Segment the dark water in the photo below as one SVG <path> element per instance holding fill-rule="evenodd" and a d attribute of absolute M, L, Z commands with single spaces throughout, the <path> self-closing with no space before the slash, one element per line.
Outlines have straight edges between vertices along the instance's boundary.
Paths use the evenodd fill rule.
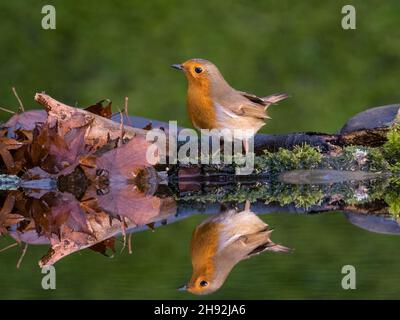
<path fill-rule="evenodd" d="M 332 298 L 366 298 L 391 299 L 399 297 L 399 274 L 400 260 L 397 254 L 399 240 L 397 236 L 374 234 L 350 225 L 341 213 L 330 213 L 317 216 L 304 216 L 280 214 L 271 214 L 262 218 L 275 228 L 275 240 L 295 248 L 294 252 L 286 255 L 269 253 L 263 254 L 238 264 L 222 288 L 217 293 L 199 298 L 236 298 L 240 299 L 261 298 L 275 299 Z M 191 272 L 190 257 L 188 251 L 192 228 L 205 217 L 194 216 L 186 220 L 157 229 L 154 233 L 148 231 L 136 234 L 133 238 L 133 254 L 116 254 L 114 258 L 108 259 L 94 252 L 85 251 L 70 256 L 57 264 L 57 289 L 46 291 L 41 288 L 42 275 L 36 263 L 47 249 L 43 246 L 30 246 L 20 269 L 16 269 L 15 266 L 21 251 L 13 249 L 1 254 L 1 285 L 3 289 L 0 296 L 4 299 L 21 298 L 73 298 L 138 299 L 152 298 L 159 299 L 197 299 L 194 295 L 177 291 L 176 288 L 187 280 Z M 343 290 L 341 286 L 342 277 L 341 270 L 343 265 L 355 265 L 357 272 L 357 290 Z M 4 239 L 1 242 L 3 246 L 11 242 Z"/>

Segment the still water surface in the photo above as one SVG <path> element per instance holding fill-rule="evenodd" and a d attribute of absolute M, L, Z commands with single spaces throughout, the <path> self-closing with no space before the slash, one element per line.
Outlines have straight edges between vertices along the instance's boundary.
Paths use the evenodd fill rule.
<path fill-rule="evenodd" d="M 14 248 L 2 253 L 0 264 L 0 281 L 2 289 L 0 295 L 2 299 L 28 298 L 107 299 L 208 299 L 230 298 L 245 299 L 267 299 L 342 298 L 346 299 L 363 298 L 391 299 L 400 297 L 400 278 L 399 274 L 400 260 L 397 255 L 399 242 L 399 236 L 374 233 L 359 228 L 349 223 L 344 214 L 339 211 L 315 215 L 301 215 L 280 213 L 261 215 L 262 219 L 275 229 L 273 240 L 295 249 L 291 254 L 271 253 L 267 252 L 239 263 L 234 269 L 221 289 L 214 294 L 199 297 L 185 292 L 180 292 L 175 289 L 187 281 L 191 273 L 189 245 L 193 228 L 207 217 L 200 214 L 156 229 L 155 232 L 147 231 L 135 233 L 132 240 L 133 253 L 129 255 L 126 249 L 120 254 L 121 242 L 117 244 L 117 252 L 113 258 L 107 258 L 97 253 L 87 250 L 70 255 L 56 264 L 57 278 L 57 290 L 45 290 L 41 288 L 42 275 L 37 262 L 47 250 L 47 246 L 30 246 L 19 270 L 15 266 L 22 250 Z M 357 286 L 355 290 L 342 290 L 341 283 L 343 275 L 341 271 L 342 267 L 349 264 L 355 266 Z M 1 243 L 3 247 L 12 242 L 2 238 Z"/>

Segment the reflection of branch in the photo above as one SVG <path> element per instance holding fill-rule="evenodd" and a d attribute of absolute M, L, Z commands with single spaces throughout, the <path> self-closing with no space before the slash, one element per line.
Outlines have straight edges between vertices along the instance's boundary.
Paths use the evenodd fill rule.
<path fill-rule="evenodd" d="M 18 268 L 19 269 L 23 260 L 24 257 L 26 253 L 28 247 L 28 243 L 25 243 L 23 250 L 19 259 L 17 263 L 16 268 Z"/>
<path fill-rule="evenodd" d="M 12 244 L 5 247 L 1 249 L 0 248 L 0 253 L 12 248 L 18 245 L 18 242 L 16 242 L 12 243 Z"/>
<path fill-rule="evenodd" d="M 93 213 L 86 214 L 88 224 L 92 232 L 92 235 L 81 233 L 65 228 L 65 232 L 61 234 L 61 239 L 52 238 L 51 247 L 47 253 L 39 262 L 39 266 L 42 267 L 46 265 L 52 265 L 64 257 L 68 255 L 92 246 L 109 238 L 120 234 L 124 224 L 123 220 L 111 219 L 109 215 L 103 212 L 97 213 L 93 212 Z M 130 228 L 138 226 L 128 221 L 127 227 Z M 75 239 L 81 239 L 78 241 Z"/>

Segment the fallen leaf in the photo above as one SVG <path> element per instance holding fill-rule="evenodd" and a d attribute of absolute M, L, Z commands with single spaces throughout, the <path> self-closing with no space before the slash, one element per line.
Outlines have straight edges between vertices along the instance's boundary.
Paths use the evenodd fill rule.
<path fill-rule="evenodd" d="M 13 157 L 11 153 L 12 150 L 16 150 L 22 147 L 23 145 L 24 144 L 14 139 L 9 138 L 5 137 L 1 137 L 0 140 L 0 156 L 4 163 L 9 174 L 15 174 L 15 162 Z"/>
<path fill-rule="evenodd" d="M 108 248 L 112 250 L 113 254 L 114 253 L 116 252 L 115 247 L 115 237 L 111 237 L 109 238 L 104 240 L 98 243 L 97 243 L 90 247 L 88 248 L 103 255 L 107 257 L 109 257 L 108 253 L 107 255 L 107 250 Z"/>
<path fill-rule="evenodd" d="M 41 123 L 45 123 L 47 119 L 47 115 L 46 111 L 42 110 L 30 110 L 32 111 L 21 112 L 23 113 L 14 114 L 3 126 L 8 129 L 8 137 L 15 137 L 16 131 L 19 130 L 24 130 L 31 131 L 35 129 L 37 125 Z"/>
<path fill-rule="evenodd" d="M 1 234 L 5 234 L 8 232 L 7 229 L 9 227 L 16 224 L 25 219 L 25 217 L 19 214 L 13 214 L 12 211 L 14 209 L 15 201 L 15 196 L 13 193 L 9 193 L 6 199 L 5 200 L 1 210 L 0 211 L 0 236 Z"/>
<path fill-rule="evenodd" d="M 95 104 L 83 109 L 90 112 L 108 119 L 110 119 L 112 115 L 112 102 L 108 99 L 103 99 Z M 107 103 L 104 107 L 103 104 L 105 102 Z"/>

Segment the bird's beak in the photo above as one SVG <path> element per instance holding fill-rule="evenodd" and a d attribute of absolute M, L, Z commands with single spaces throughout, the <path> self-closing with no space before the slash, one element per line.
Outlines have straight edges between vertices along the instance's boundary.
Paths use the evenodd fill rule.
<path fill-rule="evenodd" d="M 183 70 L 183 66 L 180 64 L 174 64 L 170 66 L 173 68 L 179 70 Z"/>
<path fill-rule="evenodd" d="M 181 286 L 176 290 L 181 291 L 187 291 L 187 285 L 185 284 Z"/>

